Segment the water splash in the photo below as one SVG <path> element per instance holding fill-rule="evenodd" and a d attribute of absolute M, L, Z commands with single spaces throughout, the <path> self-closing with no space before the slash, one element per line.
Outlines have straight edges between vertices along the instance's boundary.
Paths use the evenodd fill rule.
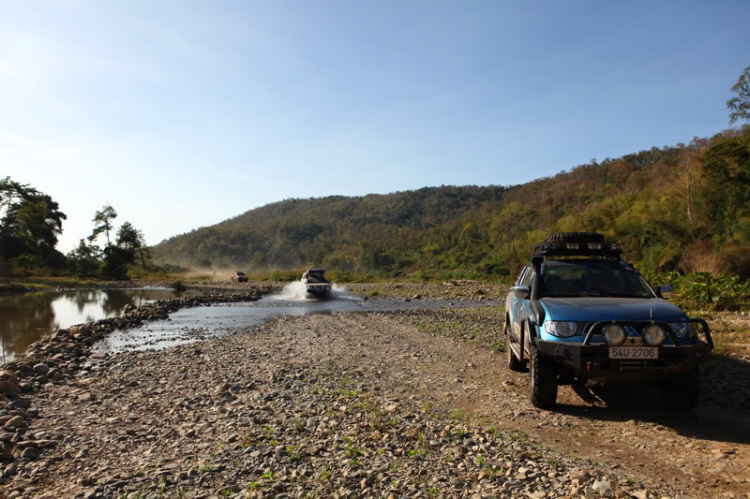
<path fill-rule="evenodd" d="M 360 301 L 362 299 L 349 293 L 349 292 L 345 286 L 338 284 L 333 284 L 331 291 L 331 299 L 337 300 Z"/>
<path fill-rule="evenodd" d="M 270 299 L 284 301 L 303 301 L 308 299 L 308 296 L 305 284 L 300 281 L 295 281 L 286 285 L 279 294 L 268 297 Z"/>
<path fill-rule="evenodd" d="M 333 284 L 328 298 L 317 298 L 307 293 L 305 284 L 300 281 L 296 281 L 286 285 L 279 294 L 269 296 L 267 300 L 284 301 L 318 301 L 327 299 L 334 300 L 340 300 L 359 301 L 359 298 L 350 294 L 344 286 L 337 284 Z"/>

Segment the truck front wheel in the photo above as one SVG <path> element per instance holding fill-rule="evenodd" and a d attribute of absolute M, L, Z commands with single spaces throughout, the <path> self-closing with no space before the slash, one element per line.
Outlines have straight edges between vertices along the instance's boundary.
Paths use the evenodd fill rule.
<path fill-rule="evenodd" d="M 689 372 L 681 376 L 676 380 L 669 383 L 663 388 L 664 402 L 669 410 L 680 412 L 686 412 L 690 411 L 696 406 L 698 398 L 700 385 L 700 376 L 698 368 L 696 367 Z"/>
<path fill-rule="evenodd" d="M 542 409 L 551 409 L 556 403 L 558 385 L 557 382 L 557 368 L 554 362 L 542 355 L 538 348 L 533 348 L 533 352 L 530 361 L 531 402 L 533 406 Z"/>

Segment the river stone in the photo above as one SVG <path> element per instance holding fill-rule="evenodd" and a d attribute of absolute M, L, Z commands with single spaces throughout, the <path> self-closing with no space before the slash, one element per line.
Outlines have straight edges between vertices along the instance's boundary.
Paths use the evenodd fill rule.
<path fill-rule="evenodd" d="M 612 490 L 611 483 L 607 480 L 596 480 L 592 486 L 592 488 L 599 496 L 608 498 L 613 496 L 613 492 Z"/>
<path fill-rule="evenodd" d="M 16 373 L 10 370 L 5 369 L 7 370 L 4 370 L 0 371 L 0 381 L 10 381 L 14 383 L 18 382 L 17 381 Z"/>
<path fill-rule="evenodd" d="M 19 397 L 13 401 L 14 408 L 15 407 L 19 409 L 28 409 L 31 405 L 31 400 L 27 398 L 23 398 Z"/>
<path fill-rule="evenodd" d="M 10 419 L 5 423 L 5 427 L 11 428 L 9 427 L 18 428 L 22 427 L 25 425 L 25 421 L 24 417 L 20 415 L 16 415 Z"/>
<path fill-rule="evenodd" d="M 4 394 L 14 398 L 20 395 L 21 388 L 15 383 L 11 381 L 0 381 L 0 392 L 4 393 Z"/>
<path fill-rule="evenodd" d="M 44 363 L 38 363 L 40 364 L 36 364 L 33 368 L 36 373 L 46 375 L 50 370 L 50 366 Z"/>

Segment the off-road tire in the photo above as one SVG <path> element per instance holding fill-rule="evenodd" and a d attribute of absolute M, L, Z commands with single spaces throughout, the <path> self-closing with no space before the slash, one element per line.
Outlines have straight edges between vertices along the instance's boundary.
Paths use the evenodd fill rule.
<path fill-rule="evenodd" d="M 547 241 L 576 242 L 583 243 L 587 242 L 598 243 L 604 243 L 604 236 L 601 234 L 593 232 L 564 232 L 562 233 L 556 233 L 548 236 Z"/>
<path fill-rule="evenodd" d="M 518 359 L 513 352 L 511 345 L 510 327 L 508 321 L 506 321 L 504 327 L 505 339 L 506 345 L 506 352 L 508 367 L 511 371 L 519 372 L 523 372 L 525 369 L 525 362 Z"/>
<path fill-rule="evenodd" d="M 556 402 L 558 386 L 557 381 L 557 368 L 554 362 L 546 357 L 536 348 L 534 347 L 530 361 L 530 378 L 531 402 L 533 406 L 542 409 L 550 409 L 554 406 Z"/>
<path fill-rule="evenodd" d="M 663 388 L 663 398 L 665 405 L 669 410 L 679 412 L 686 412 L 690 411 L 696 406 L 700 390 L 700 376 L 699 369 L 696 367 L 687 373 L 681 376 L 676 380 L 669 383 Z"/>

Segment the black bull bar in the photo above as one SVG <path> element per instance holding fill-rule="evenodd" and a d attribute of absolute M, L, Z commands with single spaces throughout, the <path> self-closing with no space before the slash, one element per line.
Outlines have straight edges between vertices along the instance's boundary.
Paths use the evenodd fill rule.
<path fill-rule="evenodd" d="M 704 319 L 689 319 L 690 324 L 699 324 L 706 341 L 701 341 L 691 344 L 680 344 L 679 339 L 668 323 L 652 321 L 613 321 L 609 320 L 597 322 L 590 327 L 582 343 L 536 340 L 536 346 L 545 357 L 554 359 L 557 365 L 569 369 L 580 381 L 597 378 L 609 381 L 649 381 L 664 380 L 691 370 L 703 361 L 714 346 L 709 326 Z M 591 344 L 592 338 L 601 333 L 604 327 L 613 323 L 624 326 L 635 324 L 641 326 L 640 333 L 648 326 L 654 324 L 663 328 L 673 344 L 658 346 L 658 359 L 609 359 L 609 345 L 605 343 Z M 621 346 L 629 346 L 625 343 Z"/>

